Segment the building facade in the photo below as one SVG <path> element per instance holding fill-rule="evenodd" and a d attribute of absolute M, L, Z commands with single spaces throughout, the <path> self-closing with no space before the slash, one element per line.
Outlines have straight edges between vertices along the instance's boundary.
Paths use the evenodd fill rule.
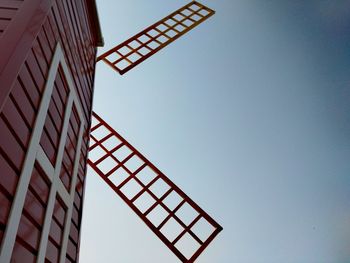
<path fill-rule="evenodd" d="M 91 0 L 0 0 L 0 190 L 0 263 L 19 262 L 79 262 L 79 242 L 89 139 L 97 46 L 103 45 L 98 19 L 95 2 Z"/>

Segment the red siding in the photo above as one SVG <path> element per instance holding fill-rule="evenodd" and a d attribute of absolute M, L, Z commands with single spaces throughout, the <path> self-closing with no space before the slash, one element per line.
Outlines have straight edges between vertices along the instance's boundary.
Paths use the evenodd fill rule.
<path fill-rule="evenodd" d="M 92 15 L 88 13 L 91 9 L 92 1 L 88 0 L 38 0 L 31 2 L 39 8 L 30 7 L 28 0 L 0 0 L 0 47 L 6 46 L 11 54 L 7 54 L 8 60 L 0 57 L 0 82 L 7 84 L 0 91 L 0 168 L 2 174 L 0 178 L 0 243 L 3 239 L 3 234 L 30 139 L 43 92 L 50 65 L 57 43 L 61 44 L 83 112 L 85 124 L 84 134 L 88 134 L 91 115 L 96 53 L 97 49 L 95 45 L 97 36 L 92 25 L 91 19 Z M 43 217 L 45 213 L 49 190 L 49 186 L 42 171 L 38 167 L 33 172 L 22 215 L 12 259 L 16 262 L 34 262 L 36 258 Z M 53 165 L 55 163 L 68 93 L 67 83 L 60 69 L 55 80 L 55 84 L 40 144 Z M 88 137 L 86 135 L 83 140 L 73 212 L 71 228 L 67 253 L 67 262 L 76 262 L 78 258 L 79 239 L 81 224 L 82 204 L 85 178 Z M 75 107 L 70 117 L 67 141 L 65 147 L 62 169 L 60 178 L 68 190 L 70 186 L 80 123 Z M 56 262 L 60 244 L 60 237 L 63 226 L 64 215 L 59 211 L 63 209 L 56 209 L 53 217 L 47 251 L 47 261 Z M 6 43 L 5 34 L 10 36 L 11 31 L 17 23 L 19 28 L 17 32 L 11 35 L 11 40 L 16 39 L 16 43 Z M 28 24 L 23 25 L 24 19 L 28 19 Z M 27 18 L 24 14 L 28 10 Z M 42 16 L 45 11 L 46 15 Z"/>
<path fill-rule="evenodd" d="M 23 256 L 36 259 L 39 247 L 40 237 L 44 220 L 49 193 L 50 186 L 46 179 L 46 176 L 37 164 L 33 170 L 29 187 L 26 197 L 25 204 L 18 231 L 14 251 L 12 255 L 12 262 L 27 262 Z"/>
<path fill-rule="evenodd" d="M 64 225 L 66 214 L 66 208 L 62 201 L 58 198 L 56 198 L 56 199 L 53 216 L 51 223 L 51 226 L 49 236 L 48 244 L 46 252 L 46 262 L 58 263 L 59 261 L 59 256 L 62 243 L 62 237 L 64 229 Z"/>
<path fill-rule="evenodd" d="M 84 141 L 82 149 L 78 172 L 78 177 L 74 199 L 73 212 L 72 211 L 71 226 L 69 235 L 69 239 L 67 251 L 67 262 L 76 262 L 79 257 L 79 238 L 81 225 L 84 189 L 84 182 L 85 178 L 86 168 L 87 148 L 88 138 L 85 134 Z"/>
<path fill-rule="evenodd" d="M 46 117 L 43 134 L 42 134 L 40 143 L 50 160 L 52 165 L 55 166 L 56 161 L 56 157 L 59 146 L 59 141 L 63 123 L 64 115 L 64 111 L 66 107 L 67 100 L 68 94 L 68 90 L 67 85 L 62 75 L 59 70 L 55 81 L 52 95 L 49 106 L 48 113 Z"/>
<path fill-rule="evenodd" d="M 61 172 L 60 177 L 64 185 L 68 191 L 70 190 L 72 175 L 73 177 L 74 161 L 75 161 L 76 149 L 78 140 L 78 136 L 80 124 L 80 121 L 77 115 L 77 112 L 75 107 L 73 104 L 73 109 L 70 118 L 69 122 L 67 138 L 64 151 L 63 157 L 62 168 Z"/>
<path fill-rule="evenodd" d="M 0 37 L 1 37 L 16 14 L 18 10 L 21 6 L 23 2 L 23 0 L 3 0 L 1 1 L 0 2 Z"/>

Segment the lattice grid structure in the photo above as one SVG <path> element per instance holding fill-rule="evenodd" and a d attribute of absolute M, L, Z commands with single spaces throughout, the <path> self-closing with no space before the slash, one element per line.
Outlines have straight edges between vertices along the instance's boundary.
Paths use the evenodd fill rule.
<path fill-rule="evenodd" d="M 120 44 L 98 57 L 97 61 L 102 60 L 122 75 L 148 58 L 153 55 L 166 46 L 198 25 L 203 22 L 211 16 L 215 14 L 215 11 L 195 1 L 193 1 L 154 24 L 141 32 Z"/>
<path fill-rule="evenodd" d="M 138 151 L 95 113 L 93 113 L 93 122 L 91 130 L 91 141 L 89 151 L 89 158 L 88 163 L 93 169 L 128 205 L 182 262 L 193 262 L 203 251 L 223 228 L 205 212 L 180 189 L 166 176 Z"/>

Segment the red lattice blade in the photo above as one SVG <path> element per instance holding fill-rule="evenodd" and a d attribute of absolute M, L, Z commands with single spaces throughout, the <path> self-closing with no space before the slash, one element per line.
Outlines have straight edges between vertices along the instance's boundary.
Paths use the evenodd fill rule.
<path fill-rule="evenodd" d="M 193 262 L 203 251 L 223 228 L 207 214 L 166 176 L 121 136 L 102 119 L 95 113 L 93 113 L 93 125 L 91 131 L 91 145 L 89 149 L 89 158 L 88 163 L 101 177 L 128 205 L 182 262 Z"/>
<path fill-rule="evenodd" d="M 149 57 L 153 55 L 166 46 L 198 25 L 203 22 L 215 13 L 213 10 L 195 1 L 193 1 L 154 24 L 146 29 L 120 44 L 98 57 L 97 61 L 102 60 L 114 69 L 122 75 Z"/>

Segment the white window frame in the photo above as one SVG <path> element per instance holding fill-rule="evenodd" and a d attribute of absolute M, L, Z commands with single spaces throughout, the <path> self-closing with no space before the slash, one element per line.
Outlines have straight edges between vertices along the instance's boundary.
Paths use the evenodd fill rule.
<path fill-rule="evenodd" d="M 36 162 L 38 162 L 45 173 L 50 183 L 50 192 L 46 209 L 37 259 L 37 263 L 44 263 L 49 234 L 57 193 L 67 208 L 59 261 L 61 263 L 65 262 L 73 209 L 76 184 L 82 145 L 82 141 L 85 123 L 81 105 L 74 86 L 71 75 L 64 57 L 63 51 L 60 44 L 58 43 L 51 63 L 47 80 L 37 116 L 27 151 L 22 170 L 19 180 L 1 245 L 0 258 L 0 263 L 10 263 L 26 197 L 33 169 Z M 41 146 L 40 141 L 44 126 L 56 78 L 60 65 L 66 79 L 69 90 L 68 99 L 65 108 L 65 113 L 63 123 L 55 165 L 53 166 Z M 80 124 L 71 184 L 68 192 L 59 177 L 66 143 L 70 117 L 72 113 L 73 105 L 74 104 L 80 120 Z"/>

